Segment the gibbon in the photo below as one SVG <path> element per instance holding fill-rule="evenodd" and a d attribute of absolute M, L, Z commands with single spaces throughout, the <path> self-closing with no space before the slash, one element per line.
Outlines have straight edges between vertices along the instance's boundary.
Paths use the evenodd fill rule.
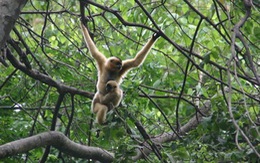
<path fill-rule="evenodd" d="M 96 86 L 98 92 L 103 93 L 105 92 L 105 88 L 107 81 L 111 80 L 115 80 L 120 86 L 122 79 L 130 69 L 140 66 L 142 64 L 151 48 L 157 39 L 160 35 L 159 33 L 155 33 L 153 36 L 140 51 L 136 54 L 135 58 L 131 59 L 123 60 L 123 61 L 119 58 L 114 56 L 109 58 L 106 58 L 97 48 L 91 38 L 86 27 L 81 22 L 81 26 L 85 42 L 91 54 L 96 61 L 98 66 L 98 81 Z"/>
<path fill-rule="evenodd" d="M 92 110 L 95 114 L 98 110 L 102 110 L 102 112 L 97 114 L 97 118 L 98 120 L 103 118 L 106 117 L 107 107 L 106 109 L 103 105 L 98 102 L 96 102 L 100 100 L 99 96 L 105 96 L 106 94 L 106 85 L 108 81 L 113 80 L 117 83 L 119 88 L 122 81 L 122 79 L 127 73 L 132 68 L 140 66 L 142 64 L 151 48 L 156 41 L 157 39 L 160 35 L 160 33 L 155 33 L 152 37 L 145 45 L 136 55 L 135 58 L 131 59 L 123 60 L 123 61 L 119 58 L 114 56 L 109 58 L 106 58 L 98 49 L 92 40 L 89 34 L 87 28 L 83 25 L 85 24 L 81 23 L 81 27 L 85 42 L 92 56 L 96 61 L 98 66 L 98 79 L 96 87 L 97 88 L 97 92 L 93 100 L 95 105 L 94 105 Z M 101 122 L 103 121 L 99 121 L 97 122 Z M 99 117 L 102 116 L 104 117 Z"/>
<path fill-rule="evenodd" d="M 120 89 L 118 83 L 115 81 L 111 80 L 107 82 L 106 87 L 106 91 L 105 95 L 102 94 L 98 92 L 97 91 L 92 102 L 92 104 L 91 108 L 93 113 L 97 113 L 96 120 L 99 124 L 104 124 L 106 117 L 107 112 L 113 109 L 119 105 L 121 101 L 123 94 L 122 90 Z"/>

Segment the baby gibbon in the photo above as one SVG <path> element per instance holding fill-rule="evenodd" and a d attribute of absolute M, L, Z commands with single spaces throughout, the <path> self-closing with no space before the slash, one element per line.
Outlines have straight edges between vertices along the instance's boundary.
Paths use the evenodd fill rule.
<path fill-rule="evenodd" d="M 118 106 L 120 104 L 123 94 L 123 93 L 116 81 L 113 81 L 111 80 L 107 82 L 106 87 L 106 91 L 105 95 L 102 94 L 98 92 L 96 92 L 94 99 L 92 102 L 92 111 L 93 113 L 97 113 L 96 120 L 99 124 L 104 124 L 106 117 L 107 112 Z"/>

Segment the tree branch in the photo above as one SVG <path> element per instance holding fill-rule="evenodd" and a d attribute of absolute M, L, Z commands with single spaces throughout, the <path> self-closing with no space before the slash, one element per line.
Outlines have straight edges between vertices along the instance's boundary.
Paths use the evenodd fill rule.
<path fill-rule="evenodd" d="M 253 3 L 252 5 L 252 0 L 244 0 L 244 4 L 246 11 L 245 16 L 236 24 L 235 25 L 233 29 L 232 42 L 231 46 L 232 50 L 232 54 L 234 58 L 235 56 L 235 39 L 237 38 L 241 41 L 244 46 L 246 51 L 244 55 L 248 58 L 249 64 L 250 67 L 249 67 L 252 71 L 255 77 L 258 84 L 259 86 L 260 84 L 260 80 L 258 76 L 257 71 L 253 63 L 253 60 L 250 52 L 249 47 L 247 43 L 243 37 L 240 31 L 240 29 L 245 23 L 250 16 L 251 14 L 251 10 Z"/>
<path fill-rule="evenodd" d="M 58 98 L 53 114 L 52 122 L 50 131 L 51 129 L 51 131 L 55 131 L 56 125 L 57 120 L 60 107 L 61 104 L 63 100 L 65 94 L 61 93 L 60 93 Z M 40 162 L 44 163 L 44 161 L 45 163 L 47 159 L 50 152 L 51 147 L 49 144 L 46 148 L 44 153 L 42 157 Z"/>
<path fill-rule="evenodd" d="M 45 132 L 37 135 L 22 139 L 11 142 L 0 146 L 0 158 L 4 158 L 6 157 L 15 155 L 20 153 L 24 153 L 30 150 L 48 145 L 50 145 L 67 154 L 78 158 L 92 159 L 97 160 L 103 162 L 112 162 L 114 158 L 113 154 L 107 151 L 97 147 L 91 147 L 75 143 L 69 139 L 63 134 L 59 132 L 53 131 L 49 131 L 51 132 Z"/>
<path fill-rule="evenodd" d="M 97 7 L 107 12 L 114 14 L 123 25 L 128 26 L 140 27 L 154 32 L 154 33 L 158 32 L 156 30 L 148 26 L 142 25 L 144 24 L 133 23 L 125 21 L 121 15 L 120 16 L 119 11 L 115 10 L 112 9 L 106 6 L 104 6 L 91 0 L 82 0 L 82 2 L 87 3 L 88 3 Z"/>
<path fill-rule="evenodd" d="M 139 121 L 137 121 L 136 120 L 135 125 L 143 137 L 145 141 L 151 148 L 149 148 L 149 150 L 151 149 L 155 154 L 161 162 L 165 162 L 165 160 L 163 160 L 162 154 L 161 154 L 159 149 L 156 145 L 156 143 L 154 143 L 151 139 L 151 138 L 145 130 L 145 129 Z"/>
<path fill-rule="evenodd" d="M 199 125 L 202 120 L 203 116 L 200 114 L 196 114 L 183 126 L 180 129 L 179 135 L 183 135 L 190 131 L 194 129 Z M 164 133 L 154 137 L 150 140 L 156 144 L 160 145 L 167 142 L 174 141 L 179 137 L 173 132 L 167 132 L 169 133 Z M 135 161 L 136 161 L 145 157 L 146 156 L 147 156 L 153 151 L 150 149 L 146 147 L 150 147 L 149 146 L 148 142 L 145 141 L 145 142 L 141 144 L 141 147 L 137 149 L 137 154 L 131 158 Z M 202 114 L 208 114 L 210 110 L 211 106 L 211 105 L 210 101 L 206 101 L 204 106 L 200 108 L 200 111 L 204 113 Z"/>
<path fill-rule="evenodd" d="M 86 91 L 80 90 L 76 88 L 65 85 L 64 84 L 57 81 L 56 81 L 49 76 L 46 75 L 34 69 L 29 69 L 20 62 L 12 55 L 10 50 L 8 48 L 7 51 L 7 58 L 15 68 L 16 68 L 23 72 L 29 76 L 46 84 L 53 87 L 57 88 L 59 92 L 74 94 L 76 94 L 91 98 L 93 98 L 93 93 L 92 93 Z"/>
<path fill-rule="evenodd" d="M 18 18 L 21 10 L 25 4 L 26 4 L 27 0 L 1 0 L 0 9 L 0 23 L 3 24 L 4 24 L 4 28 L 0 28 L 0 49 L 2 49 L 4 47 L 5 43 L 9 36 L 9 34 L 13 27 L 17 18 Z"/>

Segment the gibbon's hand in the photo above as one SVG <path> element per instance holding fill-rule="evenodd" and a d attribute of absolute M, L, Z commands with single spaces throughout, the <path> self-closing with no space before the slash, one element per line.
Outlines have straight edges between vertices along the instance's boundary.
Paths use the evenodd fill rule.
<path fill-rule="evenodd" d="M 162 33 L 159 31 L 158 32 L 153 34 L 153 39 L 155 40 L 159 37 L 160 37 Z"/>

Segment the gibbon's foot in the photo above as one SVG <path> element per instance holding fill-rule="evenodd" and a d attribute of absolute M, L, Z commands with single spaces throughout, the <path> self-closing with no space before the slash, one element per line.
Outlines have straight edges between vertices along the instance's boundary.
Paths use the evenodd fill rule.
<path fill-rule="evenodd" d="M 100 125 L 104 126 L 108 125 L 108 121 L 106 121 Z"/>
<path fill-rule="evenodd" d="M 106 119 L 104 122 L 100 123 L 96 120 L 96 123 L 99 125 L 104 126 L 108 125 L 108 121 Z"/>
<path fill-rule="evenodd" d="M 100 122 L 99 123 L 98 119 L 96 119 L 95 123 L 100 124 L 98 125 L 104 126 L 108 125 L 108 121 L 107 120 Z"/>

